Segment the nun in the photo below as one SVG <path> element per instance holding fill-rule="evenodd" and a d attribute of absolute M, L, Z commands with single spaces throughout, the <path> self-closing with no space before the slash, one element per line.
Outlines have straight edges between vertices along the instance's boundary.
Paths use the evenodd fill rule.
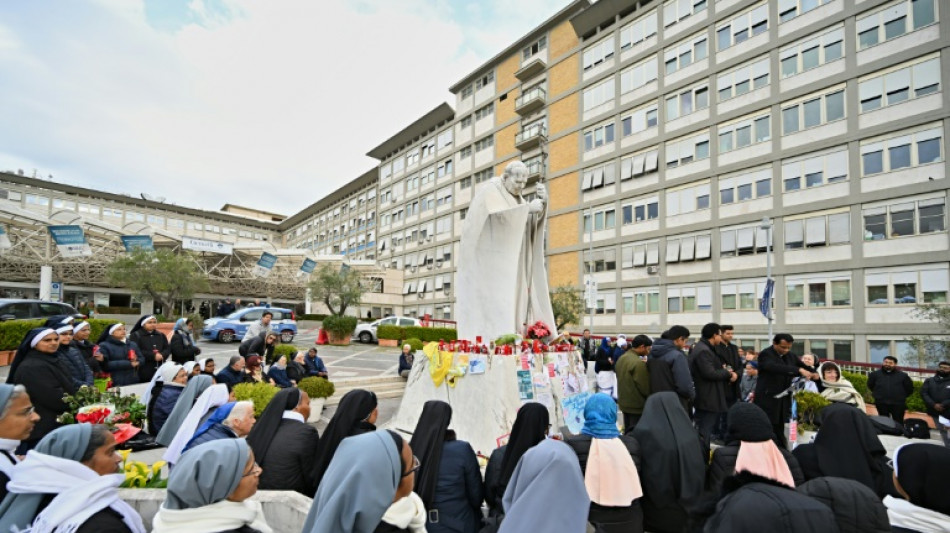
<path fill-rule="evenodd" d="M 314 468 L 312 477 L 315 487 L 319 488 L 320 483 L 339 445 L 345 438 L 369 432 L 375 431 L 375 422 L 378 414 L 376 393 L 361 389 L 355 389 L 346 393 L 341 399 L 337 409 L 324 431 L 317 448 L 314 461 Z"/>
<path fill-rule="evenodd" d="M 129 334 L 129 341 L 139 347 L 143 359 L 138 369 L 141 382 L 149 379 L 163 362 L 171 356 L 170 344 L 165 334 L 157 329 L 158 321 L 154 315 L 145 315 L 133 327 Z"/>
<path fill-rule="evenodd" d="M 110 373 L 114 386 L 119 387 L 139 383 L 138 368 L 144 360 L 138 346 L 133 342 L 126 342 L 126 329 L 123 323 L 116 323 L 104 330 L 97 342 L 99 349 L 99 353 L 103 356 L 103 360 L 100 364 L 104 370 Z M 152 371 L 149 376 L 154 375 Z"/>
<path fill-rule="evenodd" d="M 639 444 L 632 436 L 620 434 L 617 425 L 617 404 L 608 394 L 598 393 L 589 397 L 584 410 L 584 424 L 580 435 L 568 438 L 566 442 L 576 454 L 583 474 L 588 495 L 591 500 L 588 521 L 599 533 L 643 533 L 643 513 L 639 501 L 643 494 L 637 464 L 640 455 Z"/>
<path fill-rule="evenodd" d="M 303 533 L 373 533 L 380 524 L 390 506 L 410 494 L 418 464 L 414 458 L 410 446 L 393 431 L 373 431 L 344 439 L 325 473 L 323 481 L 318 489 L 303 528 Z"/>
<path fill-rule="evenodd" d="M 259 489 L 264 490 L 292 490 L 309 497 L 316 492 L 312 477 L 314 457 L 319 441 L 319 434 L 315 428 L 307 424 L 310 414 L 310 400 L 306 392 L 296 388 L 288 388 L 280 391 L 272 398 L 249 434 L 247 440 L 264 471 L 260 478 Z"/>
<path fill-rule="evenodd" d="M 64 413 L 68 408 L 63 399 L 64 395 L 76 394 L 77 389 L 72 379 L 66 372 L 58 359 L 57 352 L 59 345 L 58 336 L 53 329 L 45 328 L 35 328 L 27 334 L 17 350 L 9 375 L 8 384 L 23 385 L 31 394 L 30 398 L 40 419 L 35 425 L 28 439 L 23 441 L 16 452 L 21 456 L 34 447 L 44 437 L 59 426 L 56 418 Z"/>
<path fill-rule="evenodd" d="M 168 446 L 174 438 L 179 429 L 195 404 L 197 399 L 202 396 L 204 392 L 212 386 L 212 378 L 205 376 L 199 376 L 192 379 L 187 383 L 174 407 L 168 416 L 160 431 L 156 435 L 156 442 L 164 446 Z M 204 412 L 200 414 L 203 416 Z"/>
<path fill-rule="evenodd" d="M 166 498 L 153 519 L 152 533 L 272 533 L 271 529 L 266 522 L 260 502 L 248 500 L 258 491 L 258 482 L 262 469 L 255 461 L 254 453 L 243 439 L 227 439 L 208 442 L 197 446 L 182 458 L 178 466 L 171 471 L 168 482 Z"/>
<path fill-rule="evenodd" d="M 201 350 L 196 344 L 193 337 L 193 324 L 190 318 L 185 317 L 177 320 L 175 324 L 170 344 L 171 359 L 178 364 L 182 364 L 195 361 L 196 356 L 201 354 Z"/>
<path fill-rule="evenodd" d="M 428 514 L 426 529 L 429 533 L 475 533 L 480 529 L 481 517 L 481 505 L 484 495 L 479 465 L 474 451 L 468 442 L 457 440 L 454 431 L 448 429 L 452 412 L 451 406 L 444 401 L 430 400 L 425 403 L 409 445 L 420 460 L 421 467 L 416 475 L 415 492 L 419 495 Z"/>
<path fill-rule="evenodd" d="M 640 472 L 644 496 L 641 500 L 644 514 L 644 530 L 659 533 L 679 533 L 686 528 L 691 507 L 700 497 L 704 489 L 706 462 L 699 435 L 693 426 L 676 393 L 667 391 L 652 394 L 648 397 L 642 417 L 632 434 L 640 445 L 642 468 Z"/>
<path fill-rule="evenodd" d="M 145 533 L 143 522 L 137 512 L 119 497 L 118 488 L 125 478 L 118 470 L 122 459 L 116 452 L 116 441 L 106 425 L 72 424 L 50 432 L 26 457 L 15 469 L 7 488 L 9 492 L 0 505 L 0 531 L 19 531 L 32 526 L 33 533 L 62 532 L 89 533 L 107 532 L 128 533 Z"/>
<path fill-rule="evenodd" d="M 926 443 L 910 443 L 901 446 L 894 452 L 894 485 L 901 498 L 890 496 L 885 497 L 884 501 L 893 531 L 897 533 L 929 533 L 946 532 L 950 519 L 950 449 L 937 445 Z"/>
<path fill-rule="evenodd" d="M 28 439 L 36 423 L 40 418 L 36 412 L 25 387 L 21 385 L 0 384 L 0 502 L 7 493 L 6 486 L 12 474 L 13 468 L 20 462 L 15 452 L 22 441 Z"/>
<path fill-rule="evenodd" d="M 58 354 L 63 366 L 67 373 L 72 379 L 77 389 L 82 386 L 94 386 L 94 381 L 92 371 L 86 363 L 81 353 L 78 349 L 71 347 L 73 332 L 73 326 L 70 322 L 53 328 L 59 336 L 59 343 Z"/>
<path fill-rule="evenodd" d="M 550 427 L 550 416 L 548 410 L 544 405 L 534 402 L 523 404 L 519 409 L 507 444 L 496 449 L 492 452 L 487 465 L 485 475 L 485 499 L 488 505 L 490 516 L 503 516 L 502 498 L 515 467 L 525 452 L 545 439 Z"/>
<path fill-rule="evenodd" d="M 222 384 L 209 386 L 201 393 L 190 410 L 185 407 L 179 412 L 178 407 L 182 405 L 184 399 L 180 399 L 162 432 L 170 431 L 170 436 L 166 435 L 171 440 L 163 457 L 168 463 L 173 464 L 177 462 L 185 447 L 191 440 L 196 432 L 202 425 L 205 417 L 216 412 L 219 407 L 229 402 L 230 394 L 226 386 Z M 179 422 L 177 431 L 171 432 L 169 426 L 176 413 L 185 417 Z M 200 376 L 191 381 L 200 380 L 204 381 L 205 377 Z M 184 398 L 187 392 L 183 392 L 182 397 Z M 187 406 L 187 402 L 183 405 Z"/>
<path fill-rule="evenodd" d="M 505 516 L 498 533 L 522 533 L 528 531 L 556 531 L 560 533 L 585 533 L 587 529 L 587 516 L 590 502 L 577 458 L 569 446 L 557 440 L 546 439 L 526 452 L 517 465 L 503 497 Z"/>
<path fill-rule="evenodd" d="M 182 366 L 186 373 L 187 378 L 189 381 L 193 377 L 200 374 L 200 369 L 196 361 L 189 361 L 182 364 Z"/>
<path fill-rule="evenodd" d="M 198 362 L 199 373 L 210 377 L 215 379 L 215 363 L 213 358 L 208 357 L 200 360 Z"/>
<path fill-rule="evenodd" d="M 148 416 L 150 432 L 154 435 L 158 434 L 176 405 L 188 382 L 186 371 L 181 365 L 170 362 L 164 364 L 158 371 L 162 385 L 149 410 Z"/>
<path fill-rule="evenodd" d="M 97 359 L 96 346 L 88 340 L 91 334 L 91 327 L 88 321 L 82 321 L 74 326 L 71 347 L 77 349 L 82 355 L 84 360 L 94 375 L 102 371 L 99 360 Z"/>

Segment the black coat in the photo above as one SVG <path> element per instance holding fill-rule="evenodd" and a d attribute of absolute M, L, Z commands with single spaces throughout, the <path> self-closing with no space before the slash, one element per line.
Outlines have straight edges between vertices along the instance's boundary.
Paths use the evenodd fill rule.
<path fill-rule="evenodd" d="M 400 528 L 396 526 L 383 521 L 381 521 L 379 525 L 374 529 L 373 533 L 410 533 L 410 530 L 405 528 Z"/>
<path fill-rule="evenodd" d="M 488 505 L 490 516 L 503 515 L 504 511 L 502 499 L 508 484 L 502 484 L 501 479 L 501 473 L 503 460 L 507 445 L 503 445 L 492 452 L 486 467 L 484 479 L 485 500 Z"/>
<path fill-rule="evenodd" d="M 193 438 L 185 447 L 182 452 L 183 453 L 201 444 L 217 440 L 234 438 L 238 438 L 236 434 L 229 428 L 221 423 L 215 423 L 205 432 L 198 436 Z"/>
<path fill-rule="evenodd" d="M 724 368 L 715 348 L 704 339 L 693 346 L 688 359 L 690 371 L 696 391 L 694 402 L 695 409 L 718 413 L 728 411 L 725 391 L 727 386 L 733 386 L 730 382 L 731 374 Z"/>
<path fill-rule="evenodd" d="M 725 486 L 726 494 L 718 503 L 716 513 L 706 521 L 704 533 L 759 533 L 765 531 L 772 533 L 840 533 L 834 515 L 828 507 L 816 500 L 763 478 L 745 473 L 728 479 Z"/>
<path fill-rule="evenodd" d="M 25 386 L 35 409 L 40 418 L 30 435 L 30 441 L 37 441 L 61 425 L 55 419 L 68 409 L 62 398 L 66 394 L 72 395 L 76 393 L 77 389 L 71 377 L 65 373 L 58 359 L 57 354 L 47 354 L 34 350 L 30 350 L 19 367 L 14 377 L 14 384 L 20 384 Z"/>
<path fill-rule="evenodd" d="M 319 435 L 316 429 L 309 425 L 296 420 L 282 419 L 273 440 L 273 444 L 269 447 L 265 456 L 257 459 L 263 470 L 259 482 L 259 490 L 293 490 L 309 497 L 315 490 L 314 481 L 311 477 Z"/>
<path fill-rule="evenodd" d="M 229 366 L 219 371 L 215 378 L 216 382 L 220 384 L 222 383 L 234 385 L 249 382 L 254 379 L 243 371 L 236 370 Z"/>
<path fill-rule="evenodd" d="M 88 341 L 79 341 L 73 340 L 70 344 L 71 347 L 76 347 L 82 355 L 86 363 L 94 374 L 97 373 L 103 372 L 99 362 L 95 359 L 94 354 L 96 347 L 96 345 Z"/>
<path fill-rule="evenodd" d="M 914 389 L 912 380 L 905 372 L 898 370 L 887 372 L 880 369 L 869 374 L 867 384 L 869 390 L 877 403 L 883 404 L 906 405 L 906 399 L 912 394 Z"/>
<path fill-rule="evenodd" d="M 741 378 L 743 373 L 744 363 L 738 352 L 738 347 L 730 343 L 721 342 L 716 348 L 717 355 L 722 363 L 730 367 L 736 372 L 739 377 L 734 383 L 727 384 L 725 392 L 726 398 L 726 403 L 730 406 L 741 399 L 740 384 L 741 386 Z"/>
<path fill-rule="evenodd" d="M 797 491 L 819 501 L 829 507 L 835 515 L 841 533 L 890 533 L 891 529 L 886 507 L 873 491 L 856 481 L 835 477 L 821 477 L 802 484 L 796 483 Z"/>
<path fill-rule="evenodd" d="M 143 328 L 131 333 L 128 340 L 138 346 L 142 359 L 138 368 L 140 382 L 149 382 L 157 370 L 163 363 L 155 360 L 155 350 L 161 354 L 164 360 L 169 358 L 171 354 L 170 344 L 165 334 L 156 329 L 150 333 Z"/>
<path fill-rule="evenodd" d="M 726 445 L 719 447 L 713 451 L 710 465 L 707 472 L 706 483 L 707 491 L 718 495 L 722 489 L 724 481 L 729 477 L 735 474 L 735 468 L 740 444 L 737 440 Z M 787 450 L 780 447 L 779 450 L 785 458 L 793 477 L 796 487 L 805 482 L 805 476 L 795 456 Z"/>
<path fill-rule="evenodd" d="M 944 415 L 950 413 L 950 376 L 946 377 L 936 375 L 925 380 L 921 390 L 921 396 L 927 407 L 927 411 L 931 416 Z M 939 413 L 934 407 L 938 403 L 943 405 L 944 409 L 943 413 Z"/>
<path fill-rule="evenodd" d="M 301 380 L 308 376 L 305 367 L 299 363 L 292 361 L 288 361 L 287 366 L 286 372 L 288 378 L 299 384 Z"/>
<path fill-rule="evenodd" d="M 77 389 L 83 385 L 90 386 L 94 385 L 94 379 L 92 371 L 86 363 L 82 354 L 79 350 L 71 345 L 61 346 L 59 351 L 61 362 L 65 364 L 65 369 L 72 378 Z"/>
<path fill-rule="evenodd" d="M 184 389 L 183 387 L 165 384 L 155 400 L 151 408 L 149 426 L 149 432 L 154 435 L 157 435 L 166 422 L 168 417 L 174 408 L 180 396 Z"/>
<path fill-rule="evenodd" d="M 194 361 L 201 351 L 194 343 L 188 344 L 185 341 L 183 336 L 176 330 L 172 336 L 170 344 L 171 360 L 178 364 L 184 364 L 185 362 Z"/>
<path fill-rule="evenodd" d="M 629 507 L 606 507 L 591 501 L 588 520 L 602 531 L 606 532 L 643 533 L 643 512 L 639 500 L 635 500 Z M 586 474 L 586 468 L 593 437 L 583 434 L 569 437 L 565 441 L 577 455 L 583 474 Z M 640 446 L 636 439 L 628 435 L 620 435 L 620 439 L 627 449 L 639 473 L 640 470 Z"/>
<path fill-rule="evenodd" d="M 687 413 L 690 413 L 689 404 L 695 396 L 695 391 L 686 356 L 668 339 L 656 339 L 648 356 L 647 365 L 650 377 L 651 394 L 667 391 L 675 392 L 678 396 Z"/>
<path fill-rule="evenodd" d="M 135 356 L 141 368 L 143 359 L 138 346 L 133 342 L 123 343 L 110 336 L 99 344 L 99 351 L 105 359 L 101 364 L 105 370 L 110 373 L 114 386 L 123 386 L 135 384 L 140 382 L 138 372 L 132 366 L 129 356 L 130 351 L 134 352 Z M 149 375 L 148 382 L 153 375 Z"/>
<path fill-rule="evenodd" d="M 426 528 L 428 533 L 475 533 L 479 530 L 482 516 L 480 509 L 484 497 L 482 479 L 476 456 L 470 444 L 464 441 L 455 440 L 444 442 L 436 486 L 431 507 L 428 511 L 431 519 L 433 509 L 438 511 L 439 522 L 427 521 Z"/>
<path fill-rule="evenodd" d="M 791 396 L 787 395 L 782 398 L 773 398 L 789 387 L 793 378 L 799 375 L 799 368 L 809 368 L 796 356 L 790 352 L 783 356 L 778 354 L 771 346 L 760 352 L 758 360 L 758 378 L 755 391 L 754 403 L 765 411 L 773 425 L 781 424 L 787 421 L 790 416 L 791 404 Z"/>

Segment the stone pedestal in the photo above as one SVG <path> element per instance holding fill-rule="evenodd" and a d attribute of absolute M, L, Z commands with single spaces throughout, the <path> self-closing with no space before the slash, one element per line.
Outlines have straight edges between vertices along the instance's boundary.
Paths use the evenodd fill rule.
<path fill-rule="evenodd" d="M 436 387 L 431 376 L 429 359 L 424 354 L 417 354 L 397 415 L 389 427 L 409 435 L 413 432 L 425 402 L 431 400 L 441 400 L 451 404 L 453 411 L 450 428 L 455 430 L 459 439 L 468 441 L 477 452 L 488 455 L 498 446 L 496 439 L 509 433 L 521 404 L 527 401 L 541 402 L 548 406 L 551 423 L 556 431 L 563 431 L 564 421 L 561 399 L 576 392 L 573 383 L 586 390 L 587 383 L 579 353 L 574 352 L 531 354 L 528 361 L 531 383 L 526 389 L 531 391 L 532 399 L 522 401 L 519 371 L 523 369 L 522 357 L 518 355 L 486 355 L 485 374 L 469 374 L 457 379 L 455 387 L 451 387 L 445 382 Z M 548 363 L 555 364 L 555 375 L 551 378 Z M 569 383 L 565 393 L 564 383 L 567 379 Z M 456 354 L 456 365 L 460 357 Z"/>
<path fill-rule="evenodd" d="M 262 503 L 266 522 L 274 532 L 296 532 L 301 531 L 312 503 L 311 499 L 293 491 L 259 491 L 250 499 Z M 146 531 L 152 530 L 152 522 L 166 496 L 166 489 L 120 489 L 119 494 L 120 498 L 131 505 L 141 515 Z"/>

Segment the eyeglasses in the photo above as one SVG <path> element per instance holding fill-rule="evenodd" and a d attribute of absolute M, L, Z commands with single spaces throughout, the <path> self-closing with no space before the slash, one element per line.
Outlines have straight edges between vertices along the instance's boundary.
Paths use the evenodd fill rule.
<path fill-rule="evenodd" d="M 419 470 L 421 466 L 420 461 L 414 454 L 413 456 L 413 468 L 408 471 L 401 476 L 403 478 L 415 473 Z"/>
<path fill-rule="evenodd" d="M 246 477 L 259 475 L 263 472 L 262 467 L 260 467 L 255 461 L 252 466 L 251 470 L 244 474 L 242 477 Z"/>
<path fill-rule="evenodd" d="M 33 414 L 36 410 L 35 405 L 31 405 L 17 414 L 20 416 L 29 416 Z"/>

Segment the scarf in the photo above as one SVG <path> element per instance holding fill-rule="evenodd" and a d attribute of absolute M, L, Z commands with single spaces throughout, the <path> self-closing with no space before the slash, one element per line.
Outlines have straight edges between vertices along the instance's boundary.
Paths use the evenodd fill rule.
<path fill-rule="evenodd" d="M 753 442 L 741 441 L 735 465 L 735 473 L 746 472 L 778 482 L 790 488 L 795 488 L 794 480 L 787 462 L 776 445 L 772 440 L 760 442 Z"/>
<path fill-rule="evenodd" d="M 888 518 L 892 527 L 900 527 L 921 533 L 945 533 L 950 522 L 950 516 L 915 505 L 908 501 L 890 496 L 886 496 L 883 501 L 887 509 Z"/>
<path fill-rule="evenodd" d="M 629 452 L 619 438 L 612 438 L 608 439 L 594 438 L 591 442 L 584 481 L 586 489 L 591 501 L 600 505 L 610 507 L 627 507 L 643 495 L 638 472 Z"/>
<path fill-rule="evenodd" d="M 383 516 L 382 521 L 401 529 L 406 529 L 413 533 L 426 533 L 426 510 L 420 497 L 415 492 L 411 492 L 409 495 L 393 503 L 387 510 Z"/>
<path fill-rule="evenodd" d="M 7 488 L 10 493 L 35 495 L 40 498 L 45 494 L 57 495 L 45 509 L 34 518 L 31 533 L 75 533 L 91 516 L 108 507 L 122 515 L 124 524 L 134 533 L 146 533 L 141 518 L 135 510 L 118 496 L 118 487 L 124 480 L 124 475 L 116 474 L 101 476 L 84 465 L 76 461 L 39 453 L 34 450 L 29 452 L 25 460 L 19 464 Z M 18 528 L 28 524 L 16 524 Z"/>
<path fill-rule="evenodd" d="M 190 332 L 187 329 L 186 318 L 181 318 L 176 321 L 174 328 L 174 331 L 178 332 L 181 336 L 183 341 L 184 346 L 189 347 L 194 345 L 193 339 Z"/>
<path fill-rule="evenodd" d="M 228 500 L 223 500 L 216 503 L 200 507 L 188 509 L 169 509 L 162 505 L 153 520 L 153 525 L 152 533 L 212 533 L 236 530 L 244 526 L 250 527 L 263 533 L 272 533 L 272 529 L 266 523 L 261 503 L 254 501 L 233 502 Z"/>
<path fill-rule="evenodd" d="M 12 473 L 16 465 L 20 462 L 14 453 L 17 447 L 20 445 L 21 441 L 9 439 L 0 439 L 0 471 L 9 478 L 12 478 Z"/>
<path fill-rule="evenodd" d="M 833 382 L 822 380 L 824 389 L 820 394 L 831 402 L 836 402 L 845 403 L 859 408 L 862 412 L 866 412 L 866 405 L 862 396 L 848 380 L 840 377 L 837 382 Z"/>
<path fill-rule="evenodd" d="M 581 433 L 599 439 L 612 439 L 620 436 L 616 423 L 617 419 L 617 405 L 611 397 L 604 393 L 598 393 L 593 395 L 588 399 L 584 409 L 584 413 L 585 421 Z"/>

